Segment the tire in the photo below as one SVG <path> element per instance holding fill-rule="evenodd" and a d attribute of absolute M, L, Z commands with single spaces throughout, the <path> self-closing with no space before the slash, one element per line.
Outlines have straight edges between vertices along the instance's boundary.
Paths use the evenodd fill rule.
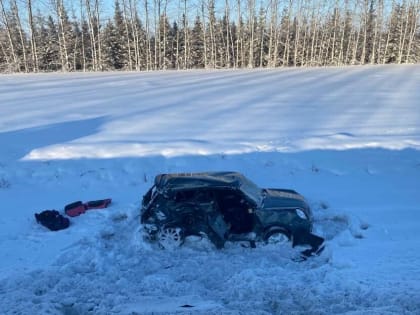
<path fill-rule="evenodd" d="M 174 226 L 165 226 L 167 227 L 162 227 L 158 232 L 157 237 L 158 243 L 161 248 L 170 250 L 175 249 L 181 246 L 184 242 L 185 238 L 184 231 L 182 228 Z"/>
<path fill-rule="evenodd" d="M 284 245 L 288 244 L 292 245 L 291 238 L 291 234 L 285 229 L 281 227 L 272 227 L 265 233 L 264 238 L 265 244 L 269 244 Z"/>

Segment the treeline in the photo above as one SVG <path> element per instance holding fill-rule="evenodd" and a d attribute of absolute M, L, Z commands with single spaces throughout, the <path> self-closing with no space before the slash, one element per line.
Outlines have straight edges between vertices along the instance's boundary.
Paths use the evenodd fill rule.
<path fill-rule="evenodd" d="M 49 10 L 43 13 L 28 0 L 19 3 L 15 0 L 0 0 L 0 72 L 88 71 L 220 68 L 242 68 L 296 66 L 331 66 L 365 64 L 415 63 L 420 61 L 420 34 L 419 30 L 420 0 L 393 0 L 389 2 L 382 0 L 286 0 L 270 0 L 254 1 L 226 0 L 222 3 L 214 0 L 180 0 L 175 4 L 166 0 L 116 0 L 111 17 L 105 18 L 100 0 L 80 0 L 79 4 L 66 3 L 62 0 L 51 0 Z"/>

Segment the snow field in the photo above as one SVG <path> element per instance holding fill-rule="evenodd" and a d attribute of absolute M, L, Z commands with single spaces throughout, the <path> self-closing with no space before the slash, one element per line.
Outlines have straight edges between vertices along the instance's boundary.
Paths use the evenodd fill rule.
<path fill-rule="evenodd" d="M 143 73 L 13 75 L 0 77 L 0 197 L 1 201 L 0 235 L 0 314 L 245 314 L 420 314 L 420 240 L 418 233 L 420 218 L 420 114 L 418 106 L 420 79 L 419 66 L 408 66 L 206 72 L 202 71 Z M 321 256 L 299 263 L 293 261 L 294 249 L 260 245 L 256 250 L 229 243 L 224 250 L 217 250 L 206 240 L 188 239 L 185 246 L 175 251 L 164 251 L 142 240 L 139 213 L 141 197 L 152 184 L 155 174 L 169 172 L 221 171 L 232 170 L 241 172 L 260 186 L 295 189 L 306 197 L 315 214 L 315 231 L 326 238 L 326 248 Z M 86 201 L 112 197 L 114 201 L 108 209 L 90 211 L 71 219 L 72 225 L 66 230 L 52 233 L 36 223 L 32 214 L 45 209 L 63 210 L 65 205 L 78 200 Z"/>

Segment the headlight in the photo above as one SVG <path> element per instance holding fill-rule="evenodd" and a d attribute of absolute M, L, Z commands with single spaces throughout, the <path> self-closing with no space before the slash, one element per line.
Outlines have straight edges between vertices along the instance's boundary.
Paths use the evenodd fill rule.
<path fill-rule="evenodd" d="M 305 212 L 300 209 L 296 209 L 296 211 L 295 209 L 296 213 L 301 219 L 306 219 L 304 220 L 308 219 L 307 214 L 306 216 Z"/>

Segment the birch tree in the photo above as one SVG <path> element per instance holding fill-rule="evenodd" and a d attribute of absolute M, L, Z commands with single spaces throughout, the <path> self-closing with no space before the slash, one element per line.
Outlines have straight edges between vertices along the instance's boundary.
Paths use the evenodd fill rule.
<path fill-rule="evenodd" d="M 2 15 L 4 25 L 5 25 L 7 37 L 9 44 L 10 51 L 13 62 L 12 66 L 11 64 L 11 69 L 14 70 L 20 71 L 20 65 L 16 50 L 15 44 L 13 38 L 12 31 L 8 15 L 6 12 L 3 0 L 0 0 L 1 13 Z"/>

